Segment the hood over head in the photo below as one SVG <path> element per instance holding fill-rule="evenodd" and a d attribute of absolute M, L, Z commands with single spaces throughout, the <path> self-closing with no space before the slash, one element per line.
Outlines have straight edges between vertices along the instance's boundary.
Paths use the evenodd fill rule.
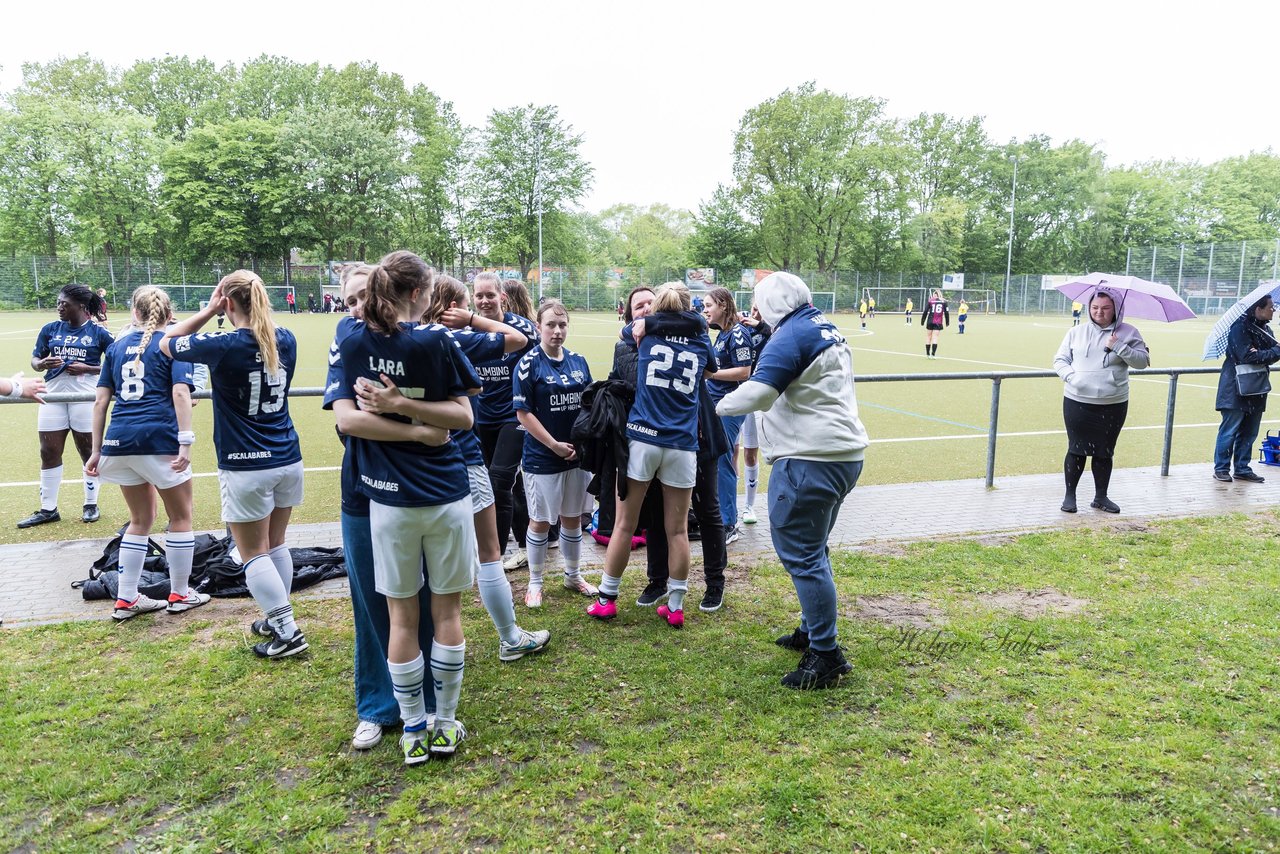
<path fill-rule="evenodd" d="M 784 272 L 775 272 L 764 278 L 755 288 L 755 302 L 764 321 L 771 327 L 775 327 L 785 317 L 800 307 L 811 304 L 812 296 L 809 288 L 798 276 Z"/>

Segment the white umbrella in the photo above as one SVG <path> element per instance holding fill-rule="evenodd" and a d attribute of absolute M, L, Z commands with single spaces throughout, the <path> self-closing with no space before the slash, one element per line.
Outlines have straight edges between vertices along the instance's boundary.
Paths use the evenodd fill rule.
<path fill-rule="evenodd" d="M 1225 354 L 1231 327 L 1248 309 L 1264 297 L 1270 295 L 1274 301 L 1280 301 L 1280 282 L 1264 282 L 1247 295 L 1227 309 L 1214 325 L 1206 339 L 1202 359 L 1208 360 L 1221 358 Z"/>

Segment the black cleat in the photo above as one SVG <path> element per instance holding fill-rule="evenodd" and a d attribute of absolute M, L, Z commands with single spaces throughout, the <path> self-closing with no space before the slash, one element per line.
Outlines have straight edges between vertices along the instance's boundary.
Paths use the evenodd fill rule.
<path fill-rule="evenodd" d="M 100 511 L 98 505 L 94 504 L 85 504 L 83 507 L 82 518 L 82 522 L 87 523 L 92 523 L 100 520 Z"/>
<path fill-rule="evenodd" d="M 55 508 L 51 510 L 42 509 L 38 510 L 30 516 L 17 523 L 17 528 L 22 529 L 30 528 L 43 524 L 61 521 L 60 512 Z"/>
<path fill-rule="evenodd" d="M 308 649 L 308 645 L 303 633 L 299 630 L 290 638 L 286 640 L 276 637 L 258 644 L 253 647 L 255 654 L 262 658 L 275 659 L 289 657 L 300 653 Z"/>
<path fill-rule="evenodd" d="M 838 684 L 841 676 L 852 671 L 852 667 L 845 658 L 841 650 L 837 648 L 828 652 L 821 652 L 810 649 L 802 657 L 795 671 L 786 674 L 780 682 L 783 686 L 799 690 L 808 690 L 829 687 Z"/>

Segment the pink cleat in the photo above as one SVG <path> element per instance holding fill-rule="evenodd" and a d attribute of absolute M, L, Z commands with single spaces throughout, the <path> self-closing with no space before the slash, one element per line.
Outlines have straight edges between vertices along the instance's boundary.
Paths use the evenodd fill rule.
<path fill-rule="evenodd" d="M 586 609 L 588 614 L 598 619 L 603 620 L 613 619 L 617 614 L 617 608 L 616 601 L 612 600 L 601 601 L 597 600 Z"/>
<path fill-rule="evenodd" d="M 661 618 L 665 619 L 670 626 L 674 628 L 682 628 L 684 624 L 684 614 L 683 610 L 672 610 L 665 604 L 657 607 L 657 613 Z"/>

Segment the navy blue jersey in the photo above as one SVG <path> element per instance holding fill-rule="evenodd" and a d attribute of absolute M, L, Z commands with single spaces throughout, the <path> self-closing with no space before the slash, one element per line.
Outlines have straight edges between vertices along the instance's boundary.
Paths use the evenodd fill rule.
<path fill-rule="evenodd" d="M 581 392 L 593 381 L 586 358 L 564 347 L 561 361 L 552 360 L 539 346 L 528 352 L 518 364 L 513 382 L 513 404 L 516 409 L 531 412 L 557 441 L 569 442 L 573 424 L 581 409 Z M 522 468 L 526 473 L 541 474 L 556 473 L 579 467 L 578 461 L 566 461 L 527 432 L 523 441 Z"/>
<path fill-rule="evenodd" d="M 507 423 L 517 421 L 512 403 L 512 368 L 538 341 L 536 326 L 526 318 L 508 312 L 504 314 L 503 322 L 523 333 L 530 339 L 528 346 L 514 352 L 504 354 L 496 358 L 483 361 L 472 361 L 483 384 L 483 391 L 473 400 L 476 426 L 483 426 Z"/>
<path fill-rule="evenodd" d="M 481 333 L 469 328 L 453 331 L 454 341 L 473 366 L 477 364 L 498 361 L 504 356 L 505 336 L 500 333 Z M 485 464 L 481 445 L 475 431 L 473 429 L 462 431 L 451 431 L 451 439 L 459 445 L 468 466 Z M 477 396 L 471 398 L 474 416 L 478 417 L 479 404 Z"/>
<path fill-rule="evenodd" d="M 762 354 L 752 379 L 766 384 L 781 393 L 808 368 L 821 352 L 832 345 L 846 341 L 838 329 L 815 307 L 808 305 L 800 308 L 785 317 L 774 331 L 767 347 Z"/>
<path fill-rule="evenodd" d="M 301 460 L 299 438 L 289 414 L 287 397 L 296 363 L 297 347 L 294 335 L 288 330 L 277 326 L 275 338 L 280 365 L 274 374 L 269 372 L 252 331 L 246 328 L 184 336 L 173 340 L 170 350 L 178 357 L 207 365 L 210 371 L 214 417 L 214 442 L 220 470 L 262 470 L 288 465 Z"/>
<path fill-rule="evenodd" d="M 436 324 L 417 326 L 403 322 L 397 335 L 383 335 L 360 323 L 338 343 L 342 377 L 332 398 L 356 401 L 355 382 L 361 377 L 379 382 L 380 373 L 389 376 L 407 397 L 434 402 L 465 395 L 481 382 L 446 328 Z M 387 505 L 413 507 L 448 504 L 469 495 L 470 488 L 466 465 L 457 443 L 450 442 L 435 448 L 416 442 L 384 442 L 348 437 L 348 448 L 355 447 L 359 489 L 373 501 Z M 409 424 L 409 419 L 393 414 L 382 414 L 386 418 Z"/>
<path fill-rule="evenodd" d="M 754 349 L 751 343 L 751 329 L 739 322 L 729 329 L 719 331 L 713 347 L 715 358 L 715 370 L 723 370 L 738 367 L 750 367 L 754 360 Z M 712 401 L 717 402 L 740 385 L 740 381 L 721 381 L 707 379 L 706 385 Z"/>
<path fill-rule="evenodd" d="M 97 384 L 97 378 L 92 375 L 65 375 L 66 364 L 74 362 L 95 366 L 101 366 L 104 354 L 115 339 L 106 328 L 90 320 L 77 327 L 59 320 L 46 324 L 39 332 L 32 354 L 37 359 L 55 355 L 63 360 L 65 365 L 45 371 L 44 379 L 47 384 L 61 376 L 66 382 L 49 384 L 49 391 L 66 392 L 81 390 L 91 390 Z"/>
<path fill-rule="evenodd" d="M 753 351 L 752 370 L 754 370 L 759 359 L 761 352 L 771 336 L 772 331 L 769 325 L 762 320 L 760 320 L 753 326 L 748 327 L 750 334 Z"/>
<path fill-rule="evenodd" d="M 358 467 L 355 448 L 345 435 L 339 434 L 344 450 L 340 476 L 340 504 L 342 513 L 353 516 L 364 517 L 369 516 L 369 499 L 360 489 Z M 326 410 L 332 408 L 334 400 L 338 397 L 336 393 L 343 380 L 340 347 L 341 340 L 362 327 L 362 323 L 349 315 L 340 319 L 337 325 L 334 339 L 329 350 L 326 383 L 322 406 Z"/>
<path fill-rule="evenodd" d="M 715 355 L 709 338 L 705 333 L 695 337 L 667 337 L 647 334 L 640 342 L 636 398 L 630 412 L 627 428 L 630 437 L 650 444 L 684 450 L 697 450 L 698 396 L 703 374 L 708 365 L 714 365 Z M 629 324 L 623 333 L 626 338 L 632 334 Z"/>
<path fill-rule="evenodd" d="M 178 455 L 178 427 L 172 395 L 174 385 L 183 383 L 189 386 L 193 383 L 193 364 L 175 361 L 160 351 L 159 344 L 163 334 L 158 329 L 153 335 L 139 363 L 137 359 L 143 334 L 140 330 L 124 335 L 106 350 L 97 385 L 113 390 L 114 401 L 101 452 L 104 456 L 149 455 Z"/>

